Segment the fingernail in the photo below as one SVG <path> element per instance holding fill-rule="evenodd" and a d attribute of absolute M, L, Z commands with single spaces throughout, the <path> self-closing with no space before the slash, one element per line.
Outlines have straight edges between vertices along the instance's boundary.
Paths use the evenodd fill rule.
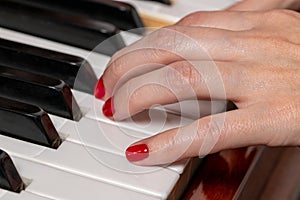
<path fill-rule="evenodd" d="M 148 157 L 149 155 L 149 149 L 147 145 L 145 144 L 139 144 L 137 145 L 131 146 L 126 149 L 126 156 L 127 160 L 131 162 L 135 162 L 140 161 Z"/>
<path fill-rule="evenodd" d="M 99 99 L 103 98 L 105 94 L 105 90 L 103 82 L 103 78 L 101 77 L 98 81 L 98 82 L 95 88 L 94 93 L 95 97 Z"/>
<path fill-rule="evenodd" d="M 102 110 L 104 115 L 109 118 L 111 119 L 113 118 L 114 110 L 113 102 L 113 98 L 109 98 L 104 104 Z"/>

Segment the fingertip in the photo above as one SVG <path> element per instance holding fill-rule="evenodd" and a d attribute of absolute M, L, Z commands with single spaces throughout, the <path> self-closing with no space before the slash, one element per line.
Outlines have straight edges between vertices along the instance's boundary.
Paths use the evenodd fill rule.
<path fill-rule="evenodd" d="M 104 97 L 105 95 L 105 89 L 103 81 L 103 80 L 102 76 L 98 81 L 96 85 L 94 90 L 94 94 L 97 99 L 100 99 Z"/>
<path fill-rule="evenodd" d="M 126 149 L 125 155 L 126 153 L 126 157 L 129 162 L 136 162 L 141 161 L 149 157 L 149 148 L 147 144 L 138 144 L 130 146 Z"/>
<path fill-rule="evenodd" d="M 103 106 L 102 111 L 104 115 L 112 120 L 113 120 L 113 116 L 115 111 L 114 110 L 113 97 L 110 98 L 105 102 Z"/>

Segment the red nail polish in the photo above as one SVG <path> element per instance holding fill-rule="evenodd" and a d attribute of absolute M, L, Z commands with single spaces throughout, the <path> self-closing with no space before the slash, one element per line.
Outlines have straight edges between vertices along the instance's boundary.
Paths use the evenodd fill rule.
<path fill-rule="evenodd" d="M 132 146 L 131 146 L 127 148 L 126 152 L 126 156 L 127 160 L 131 162 L 135 162 L 140 161 L 148 157 L 149 155 L 149 149 L 147 145 L 145 144 L 140 144 Z"/>
<path fill-rule="evenodd" d="M 112 119 L 113 118 L 114 110 L 113 102 L 113 98 L 109 98 L 104 104 L 102 110 L 104 115 L 107 117 Z"/>
<path fill-rule="evenodd" d="M 95 88 L 94 93 L 95 97 L 99 99 L 103 98 L 105 94 L 105 90 L 103 82 L 103 78 L 101 77 L 98 82 Z"/>

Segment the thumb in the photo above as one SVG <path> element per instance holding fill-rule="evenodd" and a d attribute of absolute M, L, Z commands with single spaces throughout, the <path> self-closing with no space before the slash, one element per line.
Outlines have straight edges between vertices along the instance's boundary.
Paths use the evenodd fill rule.
<path fill-rule="evenodd" d="M 257 115 L 256 110 L 244 109 L 239 109 L 202 118 L 188 125 L 179 128 L 168 130 L 162 133 L 140 141 L 127 148 L 126 152 L 126 156 L 129 161 L 139 165 L 155 165 L 168 164 L 188 157 L 201 156 L 211 153 L 215 153 L 224 149 L 228 149 L 257 144 L 267 144 L 271 137 L 268 133 L 265 137 L 261 135 L 260 126 L 257 121 L 264 123 L 264 119 L 258 119 L 261 115 Z M 266 125 L 264 124 L 264 129 Z"/>

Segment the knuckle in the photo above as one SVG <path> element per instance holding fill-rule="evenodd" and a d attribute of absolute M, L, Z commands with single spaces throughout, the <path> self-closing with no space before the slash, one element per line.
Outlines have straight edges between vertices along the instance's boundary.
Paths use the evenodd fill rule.
<path fill-rule="evenodd" d="M 289 20 L 298 19 L 299 21 L 299 17 L 297 13 L 293 11 L 285 9 L 279 9 L 275 10 L 272 10 L 265 13 L 265 20 L 266 18 L 270 23 L 281 21 L 286 23 L 287 21 L 285 20 Z"/>
<path fill-rule="evenodd" d="M 274 134 L 270 137 L 266 143 L 269 146 L 278 146 L 295 145 L 299 145 L 300 139 L 299 131 L 300 129 L 299 123 L 300 117 L 299 109 L 300 107 L 300 103 L 296 103 L 291 99 L 292 100 L 288 103 L 285 102 L 285 105 L 278 104 L 277 102 L 271 105 L 272 109 L 269 111 L 269 115 L 274 116 L 276 117 L 271 117 L 267 123 L 268 123 L 273 127 L 278 127 Z M 277 125 L 280 124 L 280 126 Z"/>
<path fill-rule="evenodd" d="M 194 22 L 200 23 L 200 24 L 204 22 L 206 18 L 204 17 L 205 13 L 203 12 L 195 12 L 193 13 L 192 13 L 186 16 L 177 23 L 177 25 L 192 25 L 196 23 Z"/>
<path fill-rule="evenodd" d="M 145 38 L 145 39 L 149 41 L 145 42 L 147 44 L 153 44 L 153 41 L 155 41 L 155 43 L 156 47 L 160 47 L 164 45 L 169 39 L 169 35 L 172 36 L 174 28 L 173 26 L 168 26 L 170 27 L 166 27 L 153 32 L 150 36 Z"/>
<path fill-rule="evenodd" d="M 211 138 L 220 140 L 222 135 L 223 136 L 225 132 L 224 130 L 227 130 L 224 128 L 224 124 L 221 121 L 214 119 L 213 118 L 209 124 L 208 134 L 209 134 Z"/>
<path fill-rule="evenodd" d="M 112 62 L 108 71 L 109 71 L 111 77 L 115 77 L 113 78 L 118 79 L 122 76 L 124 70 L 123 67 L 123 66 L 118 60 L 114 60 L 116 61 Z"/>
<path fill-rule="evenodd" d="M 140 89 L 136 87 L 134 83 L 131 82 L 133 81 L 130 81 L 126 83 L 125 88 L 126 95 L 128 98 L 128 105 L 129 111 L 130 113 L 133 109 L 134 110 L 140 106 L 140 99 L 141 99 Z"/>
<path fill-rule="evenodd" d="M 187 37 L 185 28 L 181 26 L 170 26 L 163 28 L 153 33 L 152 36 L 148 38 L 149 40 L 147 43 L 153 44 L 153 40 L 155 43 L 154 49 L 155 48 L 166 51 L 172 53 L 177 53 L 178 50 L 183 48 L 183 46 L 182 45 L 188 43 L 185 41 L 189 40 L 191 40 Z"/>
<path fill-rule="evenodd" d="M 141 110 L 146 109 L 148 109 L 148 107 L 153 106 L 151 100 L 153 96 L 150 94 L 156 94 L 160 92 L 160 88 L 158 88 L 155 84 L 151 82 L 152 83 L 141 84 L 137 84 L 137 82 L 132 79 L 125 84 L 125 93 L 127 98 L 128 96 L 128 104 L 131 111 Z M 148 94 L 150 95 L 145 95 Z"/>
<path fill-rule="evenodd" d="M 199 138 L 203 138 L 203 142 L 207 145 L 211 144 L 211 148 L 212 147 L 218 143 L 222 143 L 226 142 L 227 135 L 230 131 L 230 126 L 229 128 L 225 122 L 225 119 L 219 118 L 213 118 L 207 117 L 205 121 L 204 122 L 200 120 L 198 121 L 199 125 L 197 126 L 202 127 L 198 129 L 198 134 L 197 134 Z"/>
<path fill-rule="evenodd" d="M 193 65 L 185 61 L 181 61 L 173 63 L 171 65 L 167 66 L 165 72 L 164 76 L 166 80 L 165 80 L 168 86 L 172 88 L 180 91 L 184 91 L 189 88 L 194 88 L 198 85 L 200 80 L 198 71 L 197 71 Z"/>

